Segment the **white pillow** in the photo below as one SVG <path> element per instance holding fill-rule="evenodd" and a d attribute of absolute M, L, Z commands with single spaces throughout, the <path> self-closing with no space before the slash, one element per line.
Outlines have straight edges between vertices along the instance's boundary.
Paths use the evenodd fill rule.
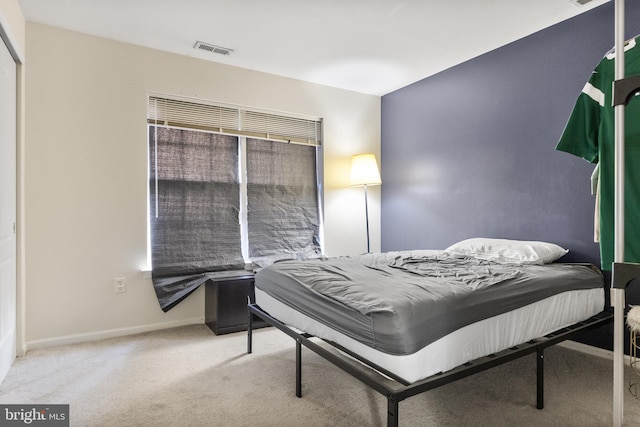
<path fill-rule="evenodd" d="M 557 245 L 551 243 L 536 241 L 523 241 L 503 239 L 481 238 L 471 238 L 454 244 L 447 248 L 444 252 L 454 255 L 465 256 L 502 263 L 533 264 L 540 265 L 550 263 L 567 254 L 569 251 Z"/>

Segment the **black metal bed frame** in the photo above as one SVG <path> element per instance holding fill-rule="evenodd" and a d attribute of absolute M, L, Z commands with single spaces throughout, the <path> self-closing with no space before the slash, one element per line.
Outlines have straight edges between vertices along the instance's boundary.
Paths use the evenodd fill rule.
<path fill-rule="evenodd" d="M 304 333 L 299 333 L 274 318 L 260 308 L 257 304 L 250 302 L 248 306 L 249 317 L 247 343 L 247 353 L 252 353 L 252 336 L 254 316 L 284 332 L 296 341 L 296 397 L 302 397 L 302 345 L 306 347 L 383 395 L 387 398 L 387 426 L 398 427 L 399 402 L 413 396 L 441 386 L 532 353 L 537 353 L 537 408 L 542 409 L 544 405 L 544 352 L 546 348 L 573 337 L 578 333 L 604 325 L 613 320 L 613 313 L 604 311 L 590 318 L 547 335 L 510 348 L 500 352 L 479 358 L 443 373 L 439 373 L 413 383 L 409 383 L 375 364 L 333 342 L 322 340 L 338 350 L 338 352 L 332 351 L 311 340 L 314 336 Z M 345 354 L 356 360 L 348 359 Z"/>

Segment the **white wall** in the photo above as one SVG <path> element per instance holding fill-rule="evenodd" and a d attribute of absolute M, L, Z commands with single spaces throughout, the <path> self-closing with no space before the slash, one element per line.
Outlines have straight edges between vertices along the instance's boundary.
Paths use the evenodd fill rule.
<path fill-rule="evenodd" d="M 29 347 L 109 336 L 204 321 L 204 293 L 202 288 L 166 314 L 159 309 L 151 283 L 140 272 L 146 261 L 146 200 L 147 182 L 146 98 L 147 90 L 322 117 L 324 128 L 326 253 L 332 256 L 366 251 L 362 189 L 348 189 L 348 169 L 351 155 L 364 152 L 380 153 L 380 98 L 171 54 L 28 22 L 26 42 L 29 59 L 26 80 L 25 220 L 26 224 L 26 336 Z M 372 250 L 380 247 L 379 188 L 371 192 Z M 126 276 L 128 291 L 123 294 L 113 294 L 113 279 Z"/>
<path fill-rule="evenodd" d="M 0 14 L 3 25 L 3 29 L 11 39 L 13 49 L 19 49 L 23 55 L 24 54 L 25 46 L 25 29 L 26 23 L 19 4 L 17 0 L 3 0 L 0 3 Z"/>

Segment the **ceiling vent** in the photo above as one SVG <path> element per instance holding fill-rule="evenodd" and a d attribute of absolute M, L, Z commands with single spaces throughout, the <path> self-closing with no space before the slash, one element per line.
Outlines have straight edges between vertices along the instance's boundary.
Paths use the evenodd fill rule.
<path fill-rule="evenodd" d="M 219 46 L 199 41 L 197 41 L 194 46 L 195 49 L 198 49 L 206 51 L 223 55 L 228 55 L 234 50 L 232 49 L 226 48 Z"/>

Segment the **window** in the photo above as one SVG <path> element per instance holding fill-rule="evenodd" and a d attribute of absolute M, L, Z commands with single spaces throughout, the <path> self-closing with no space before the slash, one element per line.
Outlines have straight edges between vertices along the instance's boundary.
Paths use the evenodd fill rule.
<path fill-rule="evenodd" d="M 287 116 L 261 111 L 253 111 L 225 105 L 214 105 L 150 96 L 148 107 L 149 149 L 149 210 L 150 240 L 153 282 L 162 310 L 167 311 L 185 298 L 209 278 L 211 272 L 245 269 L 245 265 L 268 263 L 276 259 L 309 257 L 321 253 L 321 224 L 318 170 L 321 120 Z"/>

